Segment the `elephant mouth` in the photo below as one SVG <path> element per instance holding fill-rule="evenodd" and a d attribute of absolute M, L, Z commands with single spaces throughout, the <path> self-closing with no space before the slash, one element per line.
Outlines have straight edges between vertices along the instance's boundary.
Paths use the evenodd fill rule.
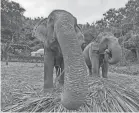
<path fill-rule="evenodd" d="M 107 51 L 106 53 L 106 50 L 104 54 L 108 54 L 108 59 L 112 59 L 112 51 L 111 50 Z"/>
<path fill-rule="evenodd" d="M 84 43 L 81 45 L 81 49 L 84 50 L 84 49 L 87 45 L 88 44 Z"/>
<path fill-rule="evenodd" d="M 112 56 L 112 54 L 111 50 L 108 54 L 108 55 L 111 60 Z"/>

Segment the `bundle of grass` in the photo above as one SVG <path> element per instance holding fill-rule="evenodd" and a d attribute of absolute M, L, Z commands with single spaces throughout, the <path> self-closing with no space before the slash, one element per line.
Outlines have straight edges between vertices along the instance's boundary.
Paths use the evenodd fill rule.
<path fill-rule="evenodd" d="M 76 112 L 135 112 L 139 111 L 139 94 L 132 89 L 129 89 L 125 87 L 119 85 L 119 84 L 107 79 L 101 78 L 89 78 L 89 89 L 88 93 L 86 97 L 86 101 L 84 103 Z M 54 89 L 53 93 L 49 94 L 44 97 L 36 98 L 29 98 L 27 101 L 19 103 L 18 104 L 4 110 L 4 111 L 21 112 L 71 112 L 71 111 L 62 106 L 60 97 L 62 90 L 61 88 L 57 88 L 55 89 Z"/>

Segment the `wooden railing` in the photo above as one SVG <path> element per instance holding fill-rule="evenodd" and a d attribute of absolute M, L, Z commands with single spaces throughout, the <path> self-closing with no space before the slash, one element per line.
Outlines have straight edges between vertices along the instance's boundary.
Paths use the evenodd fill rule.
<path fill-rule="evenodd" d="M 8 62 L 25 62 L 29 63 L 27 62 L 34 63 L 42 63 L 44 61 L 44 57 L 28 56 L 14 55 L 8 55 Z M 1 61 L 5 61 L 5 59 L 4 59 Z"/>

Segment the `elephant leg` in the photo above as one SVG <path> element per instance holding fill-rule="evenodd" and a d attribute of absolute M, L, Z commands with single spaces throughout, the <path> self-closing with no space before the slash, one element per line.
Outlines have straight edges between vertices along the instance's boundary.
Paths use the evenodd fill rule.
<path fill-rule="evenodd" d="M 107 78 L 108 72 L 108 64 L 109 63 L 105 62 L 104 63 L 102 66 L 102 76 L 103 78 Z"/>
<path fill-rule="evenodd" d="M 102 76 L 103 78 L 107 78 L 108 72 L 108 64 L 109 66 L 108 61 L 108 54 L 106 52 L 104 55 L 104 58 L 102 66 Z"/>
<path fill-rule="evenodd" d="M 92 74 L 90 75 L 97 77 L 99 77 L 99 54 L 96 53 L 92 51 L 89 52 L 91 53 L 89 53 L 92 66 L 91 69 L 92 67 L 91 71 L 92 69 Z"/>
<path fill-rule="evenodd" d="M 99 68 L 101 68 L 101 70 L 104 63 L 104 54 L 100 54 L 99 57 Z M 102 72 L 101 74 L 103 74 Z"/>
<path fill-rule="evenodd" d="M 56 77 L 58 77 L 60 72 L 59 67 L 60 66 L 55 66 L 56 73 Z"/>
<path fill-rule="evenodd" d="M 65 84 L 64 83 L 64 61 L 62 59 L 61 67 L 60 65 L 61 69 L 60 73 L 61 72 L 60 74 L 59 83 L 61 85 Z"/>
<path fill-rule="evenodd" d="M 60 74 L 61 72 L 60 66 L 58 66 L 57 73 L 57 78 Z"/>
<path fill-rule="evenodd" d="M 88 66 L 89 72 L 89 74 L 92 78 L 92 66 Z"/>
<path fill-rule="evenodd" d="M 54 61 L 54 57 L 53 52 L 49 49 L 45 47 L 44 50 L 44 92 L 48 91 L 46 90 L 52 88 L 53 88 L 53 75 Z"/>

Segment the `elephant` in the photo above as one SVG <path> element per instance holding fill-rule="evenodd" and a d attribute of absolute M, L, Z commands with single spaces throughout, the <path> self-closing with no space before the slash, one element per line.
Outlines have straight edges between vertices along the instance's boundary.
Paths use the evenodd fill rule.
<path fill-rule="evenodd" d="M 60 48 L 56 47 L 59 45 L 57 43 L 59 42 L 55 41 L 53 43 L 53 46 L 51 46 L 52 52 L 53 50 L 54 60 L 54 66 L 56 70 L 56 78 L 58 78 L 59 84 L 62 85 L 64 84 L 64 64 L 63 55 L 60 53 L 62 52 L 59 53 L 60 50 L 61 51 Z M 84 46 L 81 46 L 85 43 L 84 38 L 83 32 L 82 32 L 80 27 L 77 25 L 76 24 L 75 30 L 77 34 L 75 35 L 77 35 L 77 39 L 79 44 L 81 47 L 81 48 Z M 38 30 L 37 28 L 37 32 L 38 34 L 43 31 L 40 31 L 40 27 Z M 41 25 L 41 28 L 44 28 L 44 26 Z M 39 26 L 37 25 L 41 23 L 40 22 L 36 25 L 37 26 Z M 46 28 L 47 25 L 45 25 L 45 28 Z"/>
<path fill-rule="evenodd" d="M 86 46 L 83 52 L 83 55 L 84 57 L 89 70 L 90 76 L 100 77 L 99 71 L 100 73 L 100 67 L 102 67 L 102 76 L 103 78 L 107 78 L 108 70 L 108 65 L 111 64 L 115 64 L 119 62 L 120 61 L 122 52 L 121 47 L 119 43 L 117 38 L 112 35 L 107 35 L 107 34 L 104 36 L 102 36 L 97 39 L 97 40 L 92 42 Z"/>
<path fill-rule="evenodd" d="M 49 90 L 54 87 L 53 86 L 53 77 L 54 59 L 54 55 L 59 56 L 59 55 L 63 57 L 64 65 L 64 87 L 63 92 L 61 95 L 61 102 L 64 107 L 70 110 L 76 110 L 84 103 L 88 89 L 87 75 L 88 76 L 87 68 L 84 57 L 83 56 L 81 48 L 79 44 L 78 37 L 77 38 L 78 32 L 81 34 L 81 31 L 78 29 L 77 20 L 72 14 L 64 10 L 55 10 L 50 13 L 50 14 L 47 19 L 42 20 L 39 24 L 35 26 L 33 35 L 39 39 L 44 42 L 44 90 Z"/>

